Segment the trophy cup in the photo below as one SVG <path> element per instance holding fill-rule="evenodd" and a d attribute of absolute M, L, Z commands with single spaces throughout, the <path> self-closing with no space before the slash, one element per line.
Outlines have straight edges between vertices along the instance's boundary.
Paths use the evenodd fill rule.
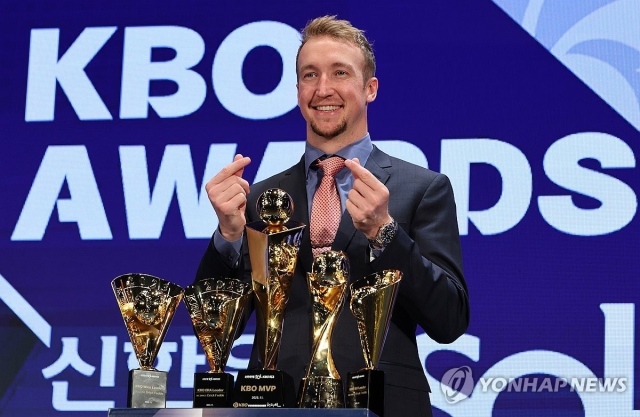
<path fill-rule="evenodd" d="M 212 278 L 199 281 L 185 288 L 185 304 L 190 315 L 195 332 L 205 352 L 211 370 L 206 373 L 195 373 L 194 380 L 193 408 L 219 407 L 229 407 L 233 386 L 233 375 L 224 372 L 225 367 L 233 344 L 244 309 L 250 298 L 252 290 L 250 284 L 237 279 L 219 278 Z"/>
<path fill-rule="evenodd" d="M 180 286 L 150 275 L 142 274 L 127 274 L 115 278 L 111 284 L 115 295 L 140 367 L 129 372 L 127 407 L 138 408 L 162 408 L 166 407 L 167 382 L 167 372 L 159 371 L 152 367 L 177 307 L 182 298 L 184 291 Z"/>
<path fill-rule="evenodd" d="M 351 297 L 350 308 L 357 321 L 366 367 L 359 371 L 348 373 L 347 384 L 347 408 L 367 408 L 381 417 L 384 415 L 384 372 L 376 369 L 379 361 L 386 337 L 399 285 L 403 274 L 397 270 L 385 270 L 370 275 L 351 284 Z"/>
<path fill-rule="evenodd" d="M 342 306 L 349 273 L 349 263 L 347 257 L 343 252 L 327 251 L 317 256 L 314 260 L 311 272 L 307 274 L 307 278 L 312 304 L 313 341 L 311 359 L 306 372 L 306 376 L 302 379 L 299 393 L 298 408 L 344 408 L 342 381 L 334 364 L 331 351 L 331 342 L 333 330 Z"/>
<path fill-rule="evenodd" d="M 239 371 L 238 380 L 234 389 L 233 407 L 281 407 L 293 405 L 295 401 L 291 377 L 276 369 L 276 365 L 280 346 L 285 309 L 289 299 L 292 277 L 296 266 L 297 254 L 306 224 L 289 220 L 293 212 L 293 201 L 285 191 L 278 189 L 268 189 L 259 197 L 256 206 L 258 215 L 263 220 L 246 224 L 246 234 L 252 271 L 252 282 L 256 303 L 256 341 L 259 359 L 262 370 L 254 371 Z"/>

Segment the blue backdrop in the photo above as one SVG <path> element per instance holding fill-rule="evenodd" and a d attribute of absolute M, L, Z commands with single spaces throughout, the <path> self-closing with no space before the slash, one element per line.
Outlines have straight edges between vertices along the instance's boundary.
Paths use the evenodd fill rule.
<path fill-rule="evenodd" d="M 380 88 L 377 100 L 369 107 L 369 127 L 373 140 L 388 152 L 448 175 L 454 186 L 472 314 L 469 332 L 452 345 L 437 345 L 420 331 L 418 337 L 436 415 L 467 416 L 640 416 L 640 394 L 634 384 L 640 373 L 635 363 L 639 350 L 635 310 L 640 292 L 640 239 L 636 200 L 640 187 L 636 157 L 640 149 L 640 4 L 634 0 L 548 0 L 341 2 L 337 5 L 289 1 L 275 2 L 50 2 L 6 0 L 0 3 L 1 105 L 0 328 L 0 415 L 103 415 L 106 408 L 125 406 L 128 367 L 137 366 L 109 281 L 126 272 L 145 272 L 185 286 L 192 282 L 200 258 L 217 223 L 202 185 L 238 152 L 253 158 L 244 175 L 251 182 L 291 166 L 302 155 L 305 124 L 296 107 L 294 62 L 299 40 L 298 32 L 310 18 L 333 13 L 366 30 L 377 54 Z M 169 371 L 169 407 L 191 406 L 193 372 L 208 369 L 184 307 L 180 307 L 163 346 L 157 367 Z M 232 351 L 229 371 L 245 368 L 254 327 L 251 323 Z"/>

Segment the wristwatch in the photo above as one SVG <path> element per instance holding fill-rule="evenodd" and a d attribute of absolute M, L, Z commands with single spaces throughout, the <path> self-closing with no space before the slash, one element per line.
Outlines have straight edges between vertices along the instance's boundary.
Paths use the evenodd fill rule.
<path fill-rule="evenodd" d="M 378 232 L 374 239 L 368 239 L 369 243 L 373 248 L 379 249 L 386 248 L 393 239 L 397 231 L 398 225 L 396 221 L 392 218 L 390 222 L 383 224 L 378 231 Z"/>

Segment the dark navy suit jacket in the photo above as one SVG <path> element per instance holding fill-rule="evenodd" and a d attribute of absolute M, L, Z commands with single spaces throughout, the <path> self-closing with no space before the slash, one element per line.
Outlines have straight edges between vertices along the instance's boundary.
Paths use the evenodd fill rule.
<path fill-rule="evenodd" d="M 379 368 L 385 372 L 385 412 L 387 416 L 404 415 L 431 415 L 429 388 L 418 353 L 415 334 L 418 324 L 437 343 L 451 343 L 466 331 L 469 321 L 469 306 L 467 288 L 463 274 L 461 249 L 452 187 L 446 176 L 392 157 L 374 147 L 365 167 L 390 189 L 389 212 L 400 226 L 394 239 L 374 262 L 369 262 L 367 237 L 355 229 L 348 211 L 344 211 L 332 249 L 344 251 L 350 260 L 350 282 L 384 269 L 399 269 L 403 274 L 385 345 L 382 352 Z M 296 384 L 304 375 L 311 353 L 311 308 L 305 273 L 311 271 L 312 257 L 309 233 L 305 230 L 292 283 L 291 296 L 285 315 L 283 334 L 277 368 L 292 376 Z M 279 174 L 253 185 L 249 194 L 246 214 L 248 222 L 259 220 L 255 211 L 256 200 L 265 189 L 282 188 L 293 197 L 295 210 L 292 219 L 309 225 L 305 180 L 304 157 L 299 163 Z M 335 327 L 332 345 L 333 359 L 342 378 L 346 380 L 347 372 L 362 369 L 365 365 L 356 322 L 348 307 L 349 295 L 347 289 L 347 299 Z M 224 276 L 250 280 L 250 266 L 246 242 L 238 265 L 233 269 L 225 265 L 211 240 L 203 257 L 195 279 Z M 250 368 L 257 363 L 254 348 Z"/>

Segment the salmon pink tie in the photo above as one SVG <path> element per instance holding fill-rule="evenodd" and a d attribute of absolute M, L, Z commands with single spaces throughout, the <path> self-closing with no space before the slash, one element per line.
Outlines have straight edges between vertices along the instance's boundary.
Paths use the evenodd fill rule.
<path fill-rule="evenodd" d="M 345 166 L 344 161 L 341 157 L 334 156 L 321 161 L 317 160 L 317 165 L 324 172 L 319 186 L 313 198 L 311 214 L 310 234 L 313 256 L 316 256 L 331 249 L 334 240 L 338 229 L 342 213 L 340 197 L 337 191 L 335 180 L 335 175 Z"/>

